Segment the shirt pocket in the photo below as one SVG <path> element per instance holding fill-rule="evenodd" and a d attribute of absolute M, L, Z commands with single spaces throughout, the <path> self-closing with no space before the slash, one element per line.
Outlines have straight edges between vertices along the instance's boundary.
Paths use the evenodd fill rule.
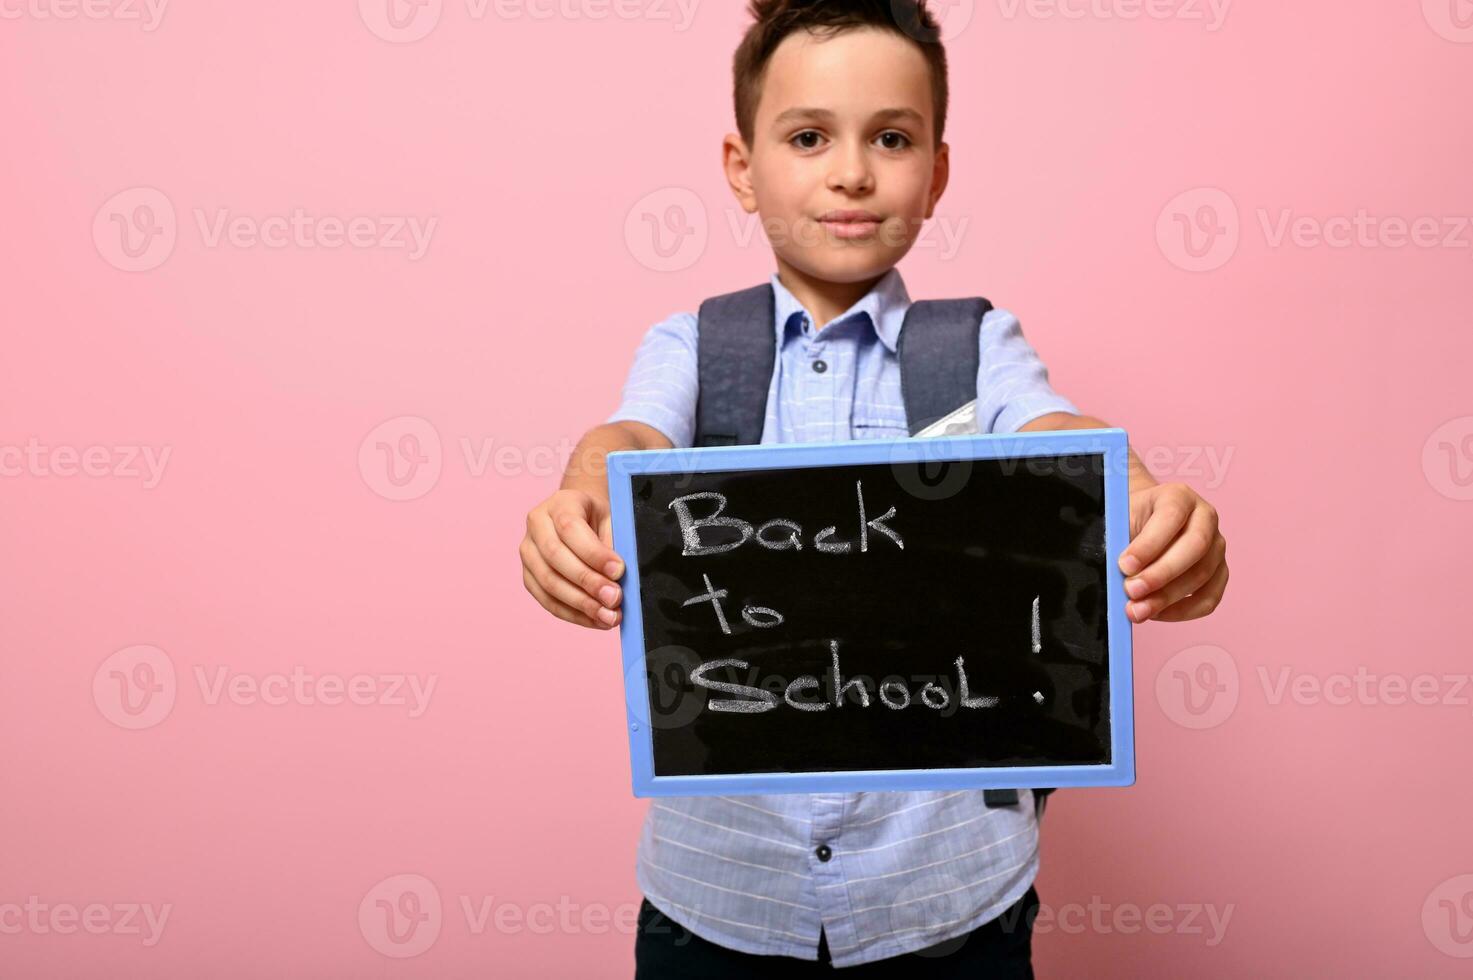
<path fill-rule="evenodd" d="M 855 410 L 852 419 L 851 430 L 853 439 L 872 439 L 903 438 L 909 435 L 907 421 L 902 411 L 868 408 Z"/>

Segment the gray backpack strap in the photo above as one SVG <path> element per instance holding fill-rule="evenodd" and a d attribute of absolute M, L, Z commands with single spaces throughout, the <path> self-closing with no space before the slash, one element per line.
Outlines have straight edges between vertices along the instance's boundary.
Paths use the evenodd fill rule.
<path fill-rule="evenodd" d="M 900 362 L 902 395 L 906 411 L 909 431 L 913 435 L 963 405 L 976 399 L 979 364 L 979 332 L 982 319 L 993 305 L 982 298 L 943 300 L 917 300 L 908 308 L 900 334 L 897 354 Z"/>
<path fill-rule="evenodd" d="M 694 447 L 760 444 L 765 422 L 767 400 L 776 363 L 775 300 L 770 282 L 754 287 L 705 300 L 698 311 L 698 392 Z"/>
<path fill-rule="evenodd" d="M 1020 804 L 1021 799 L 1017 789 L 984 789 L 983 793 L 985 806 L 989 808 L 1016 806 Z M 1048 795 L 1054 792 L 1054 788 L 1034 788 L 1032 791 L 1036 816 L 1041 816 L 1045 807 Z"/>

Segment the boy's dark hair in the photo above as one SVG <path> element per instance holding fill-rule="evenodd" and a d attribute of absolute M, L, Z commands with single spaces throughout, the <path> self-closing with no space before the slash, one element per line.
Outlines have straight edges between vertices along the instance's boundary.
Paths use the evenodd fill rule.
<path fill-rule="evenodd" d="M 735 114 L 740 134 L 750 148 L 753 143 L 756 112 L 768 63 L 782 40 L 799 29 L 828 36 L 852 29 L 871 26 L 887 30 L 913 41 L 925 57 L 930 69 L 935 123 L 935 145 L 942 143 L 948 102 L 947 65 L 939 27 L 924 0 L 750 0 L 748 11 L 756 21 L 745 34 L 733 57 Z"/>

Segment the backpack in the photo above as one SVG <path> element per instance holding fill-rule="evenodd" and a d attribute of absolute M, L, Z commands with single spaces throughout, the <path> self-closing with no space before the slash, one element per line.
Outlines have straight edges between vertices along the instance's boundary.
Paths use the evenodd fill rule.
<path fill-rule="evenodd" d="M 776 363 L 775 300 L 770 282 L 705 300 L 698 312 L 698 391 L 694 447 L 759 444 L 763 433 L 767 400 Z M 908 432 L 912 437 L 980 432 L 975 414 L 981 320 L 994 307 L 986 298 L 914 301 L 906 312 L 897 347 Z M 986 789 L 983 796 L 987 807 L 1017 806 L 1021 801 L 1017 789 Z M 1041 816 L 1049 789 L 1033 789 L 1036 811 Z"/>

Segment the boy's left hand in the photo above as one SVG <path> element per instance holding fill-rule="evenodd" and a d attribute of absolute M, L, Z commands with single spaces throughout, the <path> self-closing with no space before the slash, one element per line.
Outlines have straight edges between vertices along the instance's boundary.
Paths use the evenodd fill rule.
<path fill-rule="evenodd" d="M 1184 483 L 1166 483 L 1143 488 L 1130 493 L 1131 543 L 1121 555 L 1119 566 L 1128 577 L 1125 586 L 1129 601 L 1125 610 L 1132 622 L 1189 620 L 1209 615 L 1221 601 L 1228 579 L 1225 539 L 1219 529 L 1216 509 Z"/>

